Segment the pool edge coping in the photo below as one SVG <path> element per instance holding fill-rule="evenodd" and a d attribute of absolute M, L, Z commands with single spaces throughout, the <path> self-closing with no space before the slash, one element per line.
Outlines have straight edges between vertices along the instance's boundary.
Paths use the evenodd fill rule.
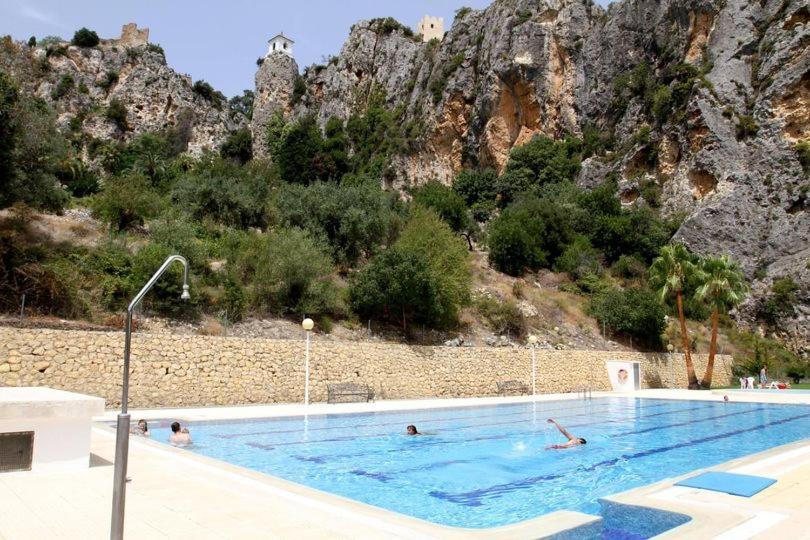
<path fill-rule="evenodd" d="M 131 441 L 153 451 L 170 453 L 174 458 L 193 462 L 197 465 L 224 474 L 259 483 L 262 489 L 311 503 L 333 514 L 350 513 L 355 520 L 364 521 L 395 536 L 438 538 L 459 538 L 475 536 L 498 539 L 550 536 L 598 521 L 602 517 L 569 510 L 556 511 L 513 524 L 498 527 L 475 529 L 443 525 L 375 506 L 219 460 L 151 440 L 133 437 Z M 810 447 L 810 440 L 804 439 L 711 466 L 605 497 L 609 502 L 680 513 L 690 517 L 690 521 L 661 534 L 668 537 L 720 534 L 744 523 L 757 515 L 747 508 L 722 509 L 697 502 L 682 502 L 655 496 L 671 489 L 678 480 L 709 470 L 727 470 L 756 463 L 798 448 Z M 356 410 L 354 406 L 334 409 L 334 405 L 316 404 L 311 415 L 404 411 L 430 409 L 462 408 L 486 405 L 533 402 L 533 396 L 384 401 L 374 402 L 372 410 Z M 648 389 L 640 392 L 595 392 L 593 397 L 617 397 L 703 401 L 717 401 L 722 391 L 678 392 L 657 395 Z M 247 419 L 280 418 L 305 414 L 290 414 L 285 406 L 251 406 L 261 414 Z M 576 393 L 536 395 L 536 401 L 578 400 Z M 110 414 L 109 410 L 101 420 L 94 420 L 94 429 L 112 436 L 113 431 L 107 424 Z M 763 399 L 743 401 L 783 405 L 797 404 Z M 192 409 L 149 409 L 165 419 L 165 411 L 187 411 Z M 216 420 L 209 416 L 195 419 L 196 414 L 184 415 L 190 421 Z M 235 413 L 234 407 L 211 407 L 204 410 L 209 414 L 225 408 Z M 230 417 L 219 420 L 235 419 L 244 417 Z M 326 407 L 329 412 L 319 412 Z"/>

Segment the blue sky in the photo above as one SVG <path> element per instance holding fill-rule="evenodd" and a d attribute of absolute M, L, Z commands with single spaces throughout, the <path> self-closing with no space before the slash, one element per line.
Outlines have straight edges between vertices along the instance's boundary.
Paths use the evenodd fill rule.
<path fill-rule="evenodd" d="M 98 32 L 101 37 L 116 37 L 124 23 L 133 22 L 150 29 L 150 41 L 163 46 L 169 64 L 177 71 L 190 74 L 194 79 L 205 79 L 228 96 L 240 93 L 242 89 L 252 88 L 257 58 L 265 53 L 267 39 L 281 31 L 295 40 L 295 56 L 301 68 L 339 51 L 348 34 L 350 26 L 357 20 L 390 15 L 413 28 L 424 13 L 444 17 L 446 30 L 450 26 L 456 9 L 464 5 L 476 8 L 486 7 L 492 0 L 307 0 L 289 1 L 265 0 L 1 0 L 0 5 L 0 35 L 11 34 L 15 39 L 22 40 L 32 36 L 58 35 L 69 39 L 77 28 L 85 26 Z"/>

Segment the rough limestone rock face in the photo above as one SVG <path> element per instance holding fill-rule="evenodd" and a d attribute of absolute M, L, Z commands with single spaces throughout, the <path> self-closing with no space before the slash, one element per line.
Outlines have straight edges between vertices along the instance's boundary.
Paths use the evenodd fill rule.
<path fill-rule="evenodd" d="M 266 56 L 255 76 L 255 94 L 253 115 L 251 125 L 254 157 L 267 157 L 267 125 L 273 115 L 279 112 L 285 117 L 289 117 L 293 106 L 293 98 L 295 82 L 298 75 L 298 65 L 292 57 L 281 52 L 277 52 Z"/>
<path fill-rule="evenodd" d="M 356 24 L 340 54 L 327 65 L 305 69 L 307 90 L 291 116 L 314 114 L 322 125 L 332 116 L 344 119 L 361 110 L 372 87 L 384 88 L 390 107 L 404 107 L 406 120 L 418 120 L 424 129 L 412 152 L 394 157 L 386 186 L 401 187 L 437 179 L 448 184 L 461 168 L 487 166 L 501 170 L 511 149 L 539 133 L 557 137 L 567 132 L 581 135 L 587 126 L 614 135 L 613 153 L 585 160 L 578 182 L 590 189 L 612 175 L 619 179 L 620 197 L 625 204 L 644 204 L 639 186 L 654 183 L 660 188 L 663 213 L 686 216 L 676 236 L 699 254 L 728 253 L 741 262 L 749 279 L 756 277 L 752 298 L 740 309 L 739 318 L 749 320 L 775 278 L 790 276 L 799 283 L 802 306 L 782 325 L 795 339 L 810 341 L 810 275 L 810 219 L 807 214 L 809 183 L 793 145 L 810 137 L 810 12 L 804 0 L 621 0 L 605 10 L 589 0 L 497 0 L 484 10 L 461 12 L 442 42 L 423 43 L 370 20 Z M 660 120 L 651 114 L 648 96 L 636 95 L 616 113 L 616 80 L 644 61 L 655 80 L 679 92 L 671 72 L 690 70 L 694 73 L 683 108 Z M 640 141 L 637 135 L 649 127 L 649 136 Z"/>
<path fill-rule="evenodd" d="M 0 69 L 8 70 L 24 88 L 49 103 L 56 112 L 61 126 L 65 129 L 79 129 L 91 138 L 127 141 L 139 134 L 174 129 L 186 147 L 186 151 L 193 155 L 199 155 L 206 149 L 216 150 L 231 131 L 244 126 L 247 122 L 243 117 L 231 115 L 224 100 L 216 97 L 211 101 L 193 91 L 191 78 L 170 69 L 160 48 L 143 44 L 130 45 L 137 36 L 128 35 L 126 40 L 104 40 L 96 47 L 77 47 L 64 43 L 55 47 L 56 53 L 47 54 L 43 47 L 31 48 L 25 45 L 6 41 L 0 49 Z M 114 99 L 125 105 L 127 129 L 123 130 L 105 115 L 106 109 Z"/>

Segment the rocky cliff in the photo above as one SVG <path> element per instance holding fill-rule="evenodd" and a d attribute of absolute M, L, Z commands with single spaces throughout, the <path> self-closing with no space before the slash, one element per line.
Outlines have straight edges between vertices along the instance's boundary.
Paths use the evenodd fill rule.
<path fill-rule="evenodd" d="M 583 163 L 579 184 L 590 188 L 611 177 L 618 178 L 621 199 L 628 204 L 645 204 L 642 193 L 658 192 L 663 213 L 686 216 L 676 236 L 698 253 L 728 253 L 741 261 L 759 299 L 776 277 L 792 276 L 799 284 L 802 304 L 784 326 L 805 341 L 810 337 L 810 219 L 807 212 L 808 176 L 803 170 L 796 144 L 810 139 L 810 11 L 803 0 L 621 0 L 605 10 L 588 0 L 497 0 L 483 11 L 461 9 L 443 41 L 424 43 L 399 26 L 377 20 L 356 23 L 340 53 L 326 65 L 309 66 L 304 72 L 305 87 L 295 96 L 293 79 L 276 76 L 274 84 L 289 90 L 277 92 L 266 90 L 257 94 L 257 110 L 273 94 L 272 107 L 294 117 L 312 114 L 323 124 L 331 117 L 344 119 L 361 110 L 372 89 L 383 89 L 390 107 L 404 107 L 406 119 L 420 121 L 424 128 L 412 151 L 392 159 L 387 185 L 402 186 L 437 179 L 448 184 L 462 167 L 503 167 L 510 150 L 536 134 L 594 136 L 610 142 Z M 266 59 L 259 72 L 280 74 L 291 59 L 275 53 Z M 741 308 L 742 316 L 756 309 L 756 299 Z M 262 132 L 261 118 L 255 118 L 253 132 Z"/>
<path fill-rule="evenodd" d="M 168 66 L 161 47 L 147 42 L 148 30 L 125 24 L 120 38 L 103 40 L 98 45 L 90 47 L 73 46 L 68 42 L 51 41 L 34 46 L 13 42 L 7 37 L 0 44 L 0 69 L 11 73 L 24 89 L 46 101 L 57 112 L 59 125 L 67 132 L 82 133 L 87 147 L 94 140 L 114 140 L 127 141 L 140 133 L 173 131 L 183 150 L 197 156 L 205 149 L 217 149 L 231 131 L 246 125 L 246 118 L 229 112 L 224 96 L 214 91 L 210 93 L 195 91 L 190 76 L 178 73 Z M 111 104 L 118 104 L 119 115 L 108 114 Z"/>

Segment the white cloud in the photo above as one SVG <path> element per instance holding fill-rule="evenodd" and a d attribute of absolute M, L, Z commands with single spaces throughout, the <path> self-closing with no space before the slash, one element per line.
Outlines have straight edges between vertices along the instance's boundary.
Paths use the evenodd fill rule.
<path fill-rule="evenodd" d="M 65 28 L 65 27 L 54 14 L 44 11 L 28 5 L 21 5 L 19 11 L 20 15 L 27 18 L 32 19 L 45 24 L 60 28 Z"/>

